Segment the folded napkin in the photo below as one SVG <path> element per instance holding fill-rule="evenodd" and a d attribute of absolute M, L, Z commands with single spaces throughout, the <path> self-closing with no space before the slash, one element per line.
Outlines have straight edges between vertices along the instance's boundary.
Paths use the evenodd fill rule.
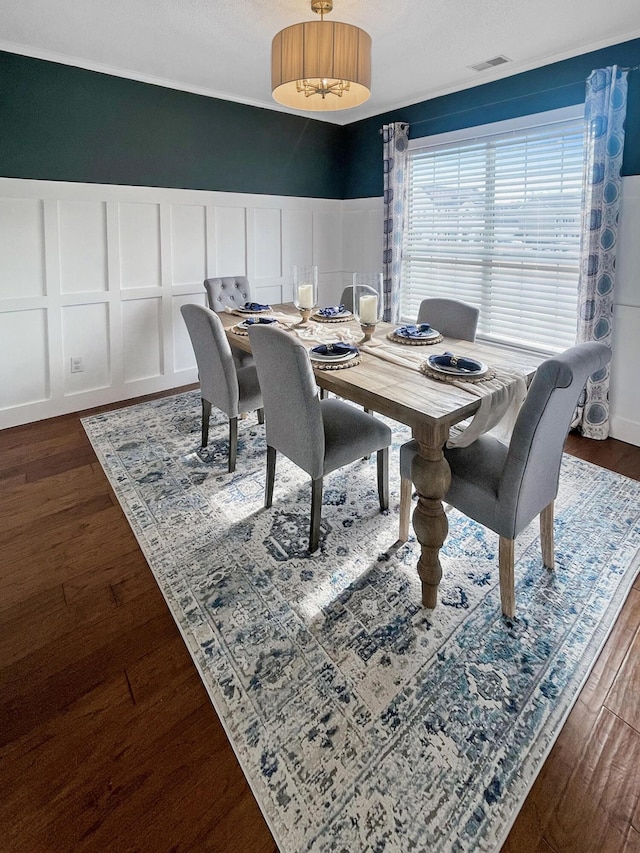
<path fill-rule="evenodd" d="M 278 322 L 277 318 L 273 317 L 260 317 L 258 318 L 247 318 L 244 322 L 245 325 L 258 324 L 272 324 Z"/>
<path fill-rule="evenodd" d="M 417 339 L 429 337 L 432 332 L 430 324 L 425 323 L 414 325 L 409 325 L 401 326 L 394 331 L 398 335 Z"/>
<path fill-rule="evenodd" d="M 450 352 L 445 352 L 444 354 L 432 356 L 429 361 L 441 367 L 453 367 L 461 371 L 478 372 L 481 368 L 481 364 L 473 359 L 462 357 L 456 357 Z"/>
<path fill-rule="evenodd" d="M 344 304 L 341 304 L 337 306 L 331 306 L 320 309 L 316 312 L 321 316 L 330 317 L 334 316 L 339 315 L 345 312 L 345 308 Z"/>
<path fill-rule="evenodd" d="M 246 302 L 243 307 L 246 310 L 255 311 L 270 310 L 270 305 L 266 305 L 254 302 Z"/>
<path fill-rule="evenodd" d="M 350 344 L 343 342 L 334 342 L 336 343 L 322 344 L 312 348 L 311 352 L 320 355 L 327 355 L 340 356 L 352 353 L 358 353 L 358 348 Z"/>

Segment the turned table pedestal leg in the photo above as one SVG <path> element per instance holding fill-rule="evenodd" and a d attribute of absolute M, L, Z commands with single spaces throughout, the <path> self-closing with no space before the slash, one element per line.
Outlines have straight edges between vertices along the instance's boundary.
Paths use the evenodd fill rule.
<path fill-rule="evenodd" d="M 413 527 L 422 551 L 417 568 L 422 584 L 422 605 L 428 608 L 434 608 L 437 603 L 438 588 L 442 575 L 439 553 L 448 533 L 448 523 L 442 501 L 451 483 L 451 474 L 449 465 L 443 454 L 443 448 L 448 435 L 448 429 L 430 432 L 429 436 L 413 433 L 419 445 L 419 452 L 414 458 L 412 465 L 412 479 L 418 494 L 418 502 L 413 514 Z"/>

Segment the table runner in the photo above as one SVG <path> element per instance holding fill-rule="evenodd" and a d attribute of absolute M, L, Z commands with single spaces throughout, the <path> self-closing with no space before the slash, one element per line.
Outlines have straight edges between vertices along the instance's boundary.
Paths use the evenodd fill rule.
<path fill-rule="evenodd" d="M 453 426 L 446 447 L 467 447 L 482 434 L 490 432 L 501 440 L 508 441 L 520 408 L 526 396 L 527 388 L 524 377 L 519 371 L 512 369 L 500 368 L 494 370 L 495 375 L 491 378 L 480 382 L 471 382 L 453 379 L 445 380 L 450 384 L 480 399 L 480 408 L 471 418 Z M 420 366 L 425 359 L 424 351 L 403 349 L 401 354 L 393 343 L 377 343 L 363 345 L 359 348 L 365 352 L 396 364 L 420 371 Z"/>

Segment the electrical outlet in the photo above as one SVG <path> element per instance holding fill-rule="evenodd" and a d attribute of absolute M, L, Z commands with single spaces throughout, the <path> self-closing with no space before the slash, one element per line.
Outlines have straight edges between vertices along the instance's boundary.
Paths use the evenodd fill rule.
<path fill-rule="evenodd" d="M 71 357 L 70 362 L 70 373 L 76 373 L 83 372 L 84 369 L 83 364 L 83 359 L 80 357 Z"/>

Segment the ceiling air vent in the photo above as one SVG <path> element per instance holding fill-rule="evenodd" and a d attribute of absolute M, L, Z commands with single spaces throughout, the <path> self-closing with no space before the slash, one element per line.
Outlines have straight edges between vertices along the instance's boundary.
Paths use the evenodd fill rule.
<path fill-rule="evenodd" d="M 476 71 L 483 71 L 512 61 L 507 57 L 503 55 L 498 56 L 493 58 L 477 64 L 469 66 L 468 67 Z"/>

